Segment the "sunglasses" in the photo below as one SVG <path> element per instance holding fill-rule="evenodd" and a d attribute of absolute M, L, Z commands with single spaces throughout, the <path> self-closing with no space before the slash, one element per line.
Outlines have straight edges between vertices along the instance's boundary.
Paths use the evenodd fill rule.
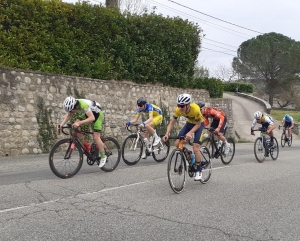
<path fill-rule="evenodd" d="M 138 104 L 138 107 L 143 107 L 143 105 Z"/>
<path fill-rule="evenodd" d="M 180 108 L 184 108 L 186 106 L 184 105 L 179 105 L 178 103 L 177 107 Z"/>

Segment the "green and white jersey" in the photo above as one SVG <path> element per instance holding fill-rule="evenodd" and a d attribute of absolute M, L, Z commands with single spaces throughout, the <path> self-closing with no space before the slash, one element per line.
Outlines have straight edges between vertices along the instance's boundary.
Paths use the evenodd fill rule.
<path fill-rule="evenodd" d="M 77 108 L 78 112 L 86 114 L 89 111 L 91 111 L 95 113 L 99 113 L 101 110 L 101 106 L 98 102 L 85 99 L 76 99 L 80 102 L 79 103 Z"/>

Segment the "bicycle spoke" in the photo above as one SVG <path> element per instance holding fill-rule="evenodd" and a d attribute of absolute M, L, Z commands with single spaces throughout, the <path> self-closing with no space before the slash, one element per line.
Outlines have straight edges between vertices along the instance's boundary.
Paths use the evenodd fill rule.
<path fill-rule="evenodd" d="M 83 162 L 83 156 L 82 151 L 80 146 L 76 143 L 72 150 L 70 147 L 70 139 L 65 139 L 58 141 L 53 147 L 49 155 L 49 164 L 52 171 L 55 175 L 61 178 L 68 178 L 73 176 L 77 174 L 81 167 Z"/>
<path fill-rule="evenodd" d="M 168 165 L 168 179 L 172 190 L 176 193 L 180 193 L 183 189 L 185 185 L 186 179 L 185 160 L 180 150 L 176 149 L 174 149 L 169 158 Z"/>

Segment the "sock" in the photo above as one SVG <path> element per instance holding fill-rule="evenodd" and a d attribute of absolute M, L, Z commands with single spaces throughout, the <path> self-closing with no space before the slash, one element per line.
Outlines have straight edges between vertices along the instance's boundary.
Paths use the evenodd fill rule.
<path fill-rule="evenodd" d="M 102 158 L 106 157 L 105 156 L 105 152 L 103 151 L 104 152 L 100 152 L 101 159 Z"/>
<path fill-rule="evenodd" d="M 201 165 L 200 167 L 200 163 L 197 162 L 197 172 L 201 172 L 202 170 Z"/>

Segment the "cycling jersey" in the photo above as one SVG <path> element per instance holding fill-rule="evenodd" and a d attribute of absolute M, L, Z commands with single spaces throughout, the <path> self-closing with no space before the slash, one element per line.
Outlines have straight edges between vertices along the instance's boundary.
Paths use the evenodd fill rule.
<path fill-rule="evenodd" d="M 176 119 L 181 116 L 183 116 L 187 118 L 187 122 L 191 123 L 192 124 L 196 124 L 198 122 L 204 122 L 204 119 L 201 113 L 200 108 L 197 104 L 191 102 L 189 111 L 186 113 L 181 113 L 180 109 L 177 106 L 174 113 L 173 118 Z"/>
<path fill-rule="evenodd" d="M 102 110 L 101 112 L 101 107 L 99 103 L 98 102 L 85 99 L 77 99 L 78 101 L 79 102 L 77 108 L 76 106 L 76 110 L 78 110 L 78 113 L 81 113 L 79 119 L 83 120 L 87 118 L 88 117 L 86 113 L 90 111 L 92 111 L 93 114 L 95 118 L 94 122 L 93 129 L 95 132 L 99 132 L 102 130 L 103 112 Z"/>
<path fill-rule="evenodd" d="M 226 116 L 224 112 L 219 109 L 212 108 L 208 107 L 205 107 L 203 117 L 207 120 L 208 118 L 212 118 L 214 123 L 214 126 L 211 127 L 222 129 L 220 128 L 224 129 L 226 127 Z M 223 126 L 224 128 L 222 128 Z"/>
<path fill-rule="evenodd" d="M 96 112 L 94 113 L 99 113 L 101 111 L 101 107 L 99 103 L 98 102 L 85 99 L 77 99 L 79 103 L 77 107 L 77 110 L 81 113 L 87 113 L 89 111 Z"/>
<path fill-rule="evenodd" d="M 147 102 L 144 110 L 140 110 L 139 107 L 137 111 L 138 111 L 137 115 L 138 117 L 140 116 L 142 112 L 146 113 L 148 116 L 153 115 L 153 117 L 155 117 L 161 115 L 162 115 L 162 113 L 161 109 L 157 106 L 153 104 L 148 103 Z"/>
<path fill-rule="evenodd" d="M 259 123 L 263 125 L 261 126 L 267 128 L 270 126 L 274 125 L 274 123 L 271 119 L 271 118 L 265 115 L 263 115 L 261 119 L 261 123 Z M 252 124 L 252 128 L 257 124 L 257 120 L 255 119 L 254 119 Z"/>
<path fill-rule="evenodd" d="M 282 122 L 287 122 L 292 123 L 293 122 L 293 118 L 289 115 L 285 115 L 283 119 L 282 118 Z"/>

